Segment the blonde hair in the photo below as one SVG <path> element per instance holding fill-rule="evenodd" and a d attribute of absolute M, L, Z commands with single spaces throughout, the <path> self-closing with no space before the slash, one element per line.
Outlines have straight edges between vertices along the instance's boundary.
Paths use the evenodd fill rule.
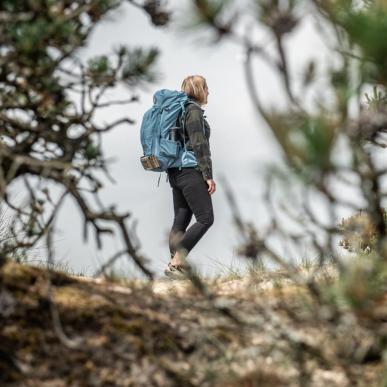
<path fill-rule="evenodd" d="M 202 105 L 207 104 L 207 95 L 205 89 L 207 89 L 207 85 L 206 80 L 203 76 L 197 75 L 192 75 L 194 76 L 189 76 L 185 78 L 182 84 L 181 89 L 183 91 L 190 97 L 196 100 Z"/>

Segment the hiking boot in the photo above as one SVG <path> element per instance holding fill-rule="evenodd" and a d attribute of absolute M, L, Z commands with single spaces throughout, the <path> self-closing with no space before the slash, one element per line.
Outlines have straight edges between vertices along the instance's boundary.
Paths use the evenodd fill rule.
<path fill-rule="evenodd" d="M 164 274 L 168 277 L 172 279 L 187 279 L 187 270 L 182 266 L 173 265 L 172 263 L 168 263 L 168 265 L 166 269 L 164 270 Z"/>

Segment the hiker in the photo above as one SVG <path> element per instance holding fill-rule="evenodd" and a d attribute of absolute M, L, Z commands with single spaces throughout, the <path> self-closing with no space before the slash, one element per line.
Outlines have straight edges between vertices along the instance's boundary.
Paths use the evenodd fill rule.
<path fill-rule="evenodd" d="M 180 168 L 172 167 L 167 169 L 169 183 L 172 188 L 174 212 L 174 219 L 169 238 L 169 246 L 171 259 L 164 273 L 169 276 L 185 274 L 186 268 L 184 261 L 186 256 L 204 235 L 214 222 L 213 208 L 211 196 L 216 190 L 216 185 L 213 179 L 211 155 L 209 143 L 210 127 L 204 116 L 202 106 L 207 103 L 209 93 L 206 80 L 203 76 L 196 75 L 185 78 L 180 89 L 188 95 L 189 100 L 186 106 L 185 121 L 185 129 L 182 133 L 188 150 L 193 151 L 197 162 L 197 166 Z M 193 215 L 197 221 L 187 229 Z"/>

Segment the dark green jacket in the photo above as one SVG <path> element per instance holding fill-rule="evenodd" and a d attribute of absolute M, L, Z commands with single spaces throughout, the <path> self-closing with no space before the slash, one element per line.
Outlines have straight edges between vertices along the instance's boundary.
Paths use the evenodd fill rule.
<path fill-rule="evenodd" d="M 204 115 L 204 111 L 197 103 L 189 103 L 186 108 L 185 123 L 185 132 L 184 132 L 187 150 L 192 150 L 194 153 L 198 163 L 197 169 L 202 173 L 204 180 L 212 179 L 213 177 L 211 155 L 209 142 L 210 134 L 210 127 Z"/>

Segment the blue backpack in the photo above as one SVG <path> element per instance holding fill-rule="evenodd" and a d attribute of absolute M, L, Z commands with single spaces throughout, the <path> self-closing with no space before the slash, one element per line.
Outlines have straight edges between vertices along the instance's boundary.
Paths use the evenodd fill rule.
<path fill-rule="evenodd" d="M 153 97 L 154 106 L 144 113 L 140 131 L 143 154 L 140 160 L 145 170 L 157 172 L 162 172 L 172 167 L 177 167 L 181 168 L 188 167 L 193 167 L 197 165 L 197 161 L 193 151 L 187 151 L 186 146 L 184 133 L 185 127 L 185 114 L 186 106 L 189 102 L 187 93 L 164 89 L 156 92 Z M 183 131 L 179 137 L 183 139 L 183 146 L 180 141 L 176 141 L 178 131 Z M 180 116 L 182 125 L 177 126 L 177 121 Z"/>

